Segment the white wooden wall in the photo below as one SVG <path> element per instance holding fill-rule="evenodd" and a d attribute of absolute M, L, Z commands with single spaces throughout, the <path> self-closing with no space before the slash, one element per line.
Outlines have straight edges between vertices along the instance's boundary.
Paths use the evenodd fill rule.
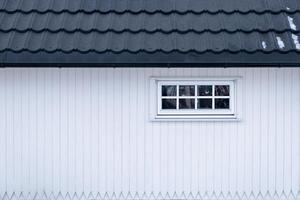
<path fill-rule="evenodd" d="M 119 69 L 11 69 L 0 69 L 0 199 L 125 199 L 300 199 L 300 68 L 273 68 L 181 69 Z M 242 82 L 238 86 L 238 110 L 242 120 L 237 122 L 149 122 L 149 76 L 213 76 L 242 76 Z"/>

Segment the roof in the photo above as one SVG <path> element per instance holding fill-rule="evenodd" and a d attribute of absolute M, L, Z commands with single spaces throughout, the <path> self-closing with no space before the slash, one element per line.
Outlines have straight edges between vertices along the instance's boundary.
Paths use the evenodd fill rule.
<path fill-rule="evenodd" d="M 62 66 L 87 65 L 91 66 L 120 65 L 135 65 L 200 66 L 267 65 L 300 65 L 300 0 L 176 0 L 20 0 L 0 0 L 0 64 L 5 65 L 52 65 Z"/>

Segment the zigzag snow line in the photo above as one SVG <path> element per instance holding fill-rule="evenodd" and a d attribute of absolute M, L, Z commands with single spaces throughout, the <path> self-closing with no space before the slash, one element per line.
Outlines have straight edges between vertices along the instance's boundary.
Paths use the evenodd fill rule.
<path fill-rule="evenodd" d="M 80 192 L 70 193 L 68 192 L 64 193 L 60 191 L 58 192 L 18 192 L 20 193 L 12 192 L 5 192 L 2 194 L 0 194 L 0 200 L 18 200 L 16 199 L 25 200 L 266 200 L 300 200 L 300 191 L 296 192 L 291 191 L 289 192 L 281 191 L 283 192 L 276 192 L 272 193 L 268 191 L 264 193 L 260 192 L 253 192 L 248 193 L 244 192 L 237 192 L 233 193 L 227 192 L 214 192 L 216 191 L 200 193 L 202 192 L 183 192 L 179 193 L 173 192 L 168 192 L 164 193 L 160 192 L 144 192 L 140 193 L 136 192 L 122 192 L 118 193 L 112 192 L 113 193 L 88 192 L 90 193 Z"/>

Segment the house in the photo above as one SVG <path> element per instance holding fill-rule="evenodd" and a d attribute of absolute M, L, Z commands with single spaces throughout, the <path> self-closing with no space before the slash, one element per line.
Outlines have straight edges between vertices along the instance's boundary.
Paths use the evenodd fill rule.
<path fill-rule="evenodd" d="M 300 0 L 128 0 L 0 0 L 0 200 L 31 199 L 62 199 L 70 200 L 101 199 L 110 200 L 187 199 L 208 200 L 269 199 L 300 200 Z"/>

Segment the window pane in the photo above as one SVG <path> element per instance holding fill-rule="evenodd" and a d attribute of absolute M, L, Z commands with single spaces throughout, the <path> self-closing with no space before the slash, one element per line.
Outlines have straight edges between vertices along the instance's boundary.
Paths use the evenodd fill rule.
<path fill-rule="evenodd" d="M 212 96 L 212 86 L 210 85 L 199 85 L 198 88 L 198 96 Z"/>
<path fill-rule="evenodd" d="M 229 109 L 229 99 L 215 99 L 215 109 Z"/>
<path fill-rule="evenodd" d="M 176 89 L 176 85 L 163 85 L 162 88 L 162 96 L 176 96 L 177 92 Z"/>
<path fill-rule="evenodd" d="M 176 109 L 176 99 L 162 99 L 162 109 Z"/>
<path fill-rule="evenodd" d="M 195 96 L 195 86 L 193 85 L 180 85 L 179 88 L 179 96 Z"/>
<path fill-rule="evenodd" d="M 229 85 L 215 85 L 215 96 L 229 96 Z"/>
<path fill-rule="evenodd" d="M 179 109 L 195 109 L 195 99 L 179 99 Z"/>
<path fill-rule="evenodd" d="M 212 99 L 198 99 L 197 102 L 197 108 L 200 109 L 212 109 Z"/>

